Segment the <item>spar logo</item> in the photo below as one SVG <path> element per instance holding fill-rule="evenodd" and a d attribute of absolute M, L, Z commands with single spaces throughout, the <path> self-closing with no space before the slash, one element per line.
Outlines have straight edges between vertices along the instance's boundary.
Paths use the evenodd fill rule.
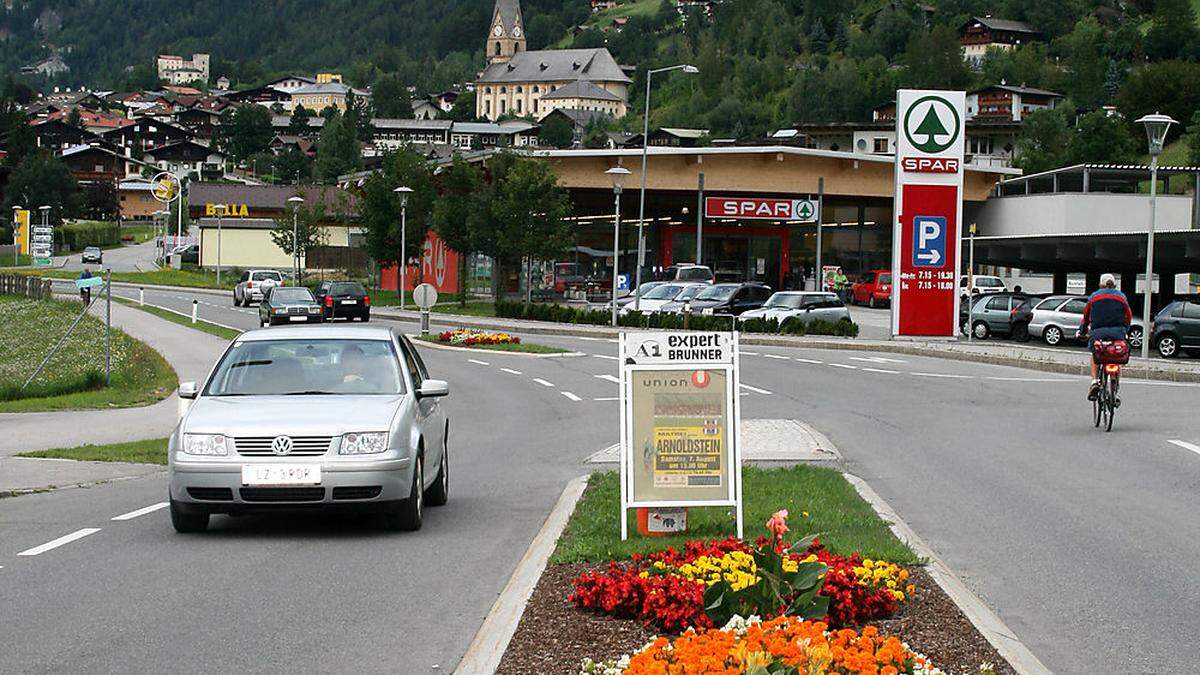
<path fill-rule="evenodd" d="M 946 100 L 938 96 L 930 95 L 919 99 L 909 107 L 905 114 L 903 128 L 907 140 L 915 149 L 928 154 L 935 154 L 945 151 L 953 145 L 961 131 L 961 120 L 955 107 Z"/>

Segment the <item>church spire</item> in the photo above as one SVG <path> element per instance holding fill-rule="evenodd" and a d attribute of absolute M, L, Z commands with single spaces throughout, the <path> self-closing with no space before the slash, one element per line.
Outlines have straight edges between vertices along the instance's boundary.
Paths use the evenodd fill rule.
<path fill-rule="evenodd" d="M 509 61 L 514 53 L 526 50 L 526 44 L 519 0 L 496 0 L 492 19 L 486 44 L 486 52 L 489 63 L 503 63 Z"/>

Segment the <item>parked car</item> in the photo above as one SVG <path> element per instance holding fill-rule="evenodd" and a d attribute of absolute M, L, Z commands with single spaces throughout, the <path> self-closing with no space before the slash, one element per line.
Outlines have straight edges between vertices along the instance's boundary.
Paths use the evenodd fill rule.
<path fill-rule="evenodd" d="M 181 263 L 199 265 L 199 244 L 190 244 L 183 248 L 179 253 Z"/>
<path fill-rule="evenodd" d="M 102 264 L 103 260 L 103 255 L 101 249 L 95 246 L 88 246 L 81 252 L 81 264 Z"/>
<path fill-rule="evenodd" d="M 1049 345 L 1058 345 L 1067 340 L 1076 341 L 1080 340 L 1079 333 L 1082 316 L 1088 300 L 1088 296 L 1078 295 L 1052 295 L 1042 300 L 1033 307 L 1032 316 L 1028 326 L 1030 336 L 1040 338 Z M 1140 348 L 1144 332 L 1140 321 L 1133 320 L 1128 333 L 1128 340 L 1132 348 Z"/>
<path fill-rule="evenodd" d="M 324 281 L 319 284 L 314 294 L 317 301 L 323 308 L 323 315 L 325 319 L 330 320 L 341 317 L 350 320 L 357 318 L 365 322 L 370 320 L 370 297 L 365 288 L 359 282 L 345 281 Z"/>
<path fill-rule="evenodd" d="M 701 290 L 709 285 L 702 283 L 687 283 L 667 282 L 653 288 L 643 295 L 638 303 L 627 303 L 620 309 L 622 313 L 632 311 L 636 304 L 641 312 L 660 312 L 664 306 L 673 301 L 686 289 L 693 287 Z"/>
<path fill-rule="evenodd" d="M 968 324 L 975 339 L 986 339 L 993 335 L 1002 337 L 1015 336 L 1014 312 L 1031 298 L 1028 294 L 1001 293 L 973 296 L 969 302 L 964 301 L 960 307 L 960 326 L 965 334 Z M 1020 332 L 1027 331 L 1029 321 L 1020 324 Z"/>
<path fill-rule="evenodd" d="M 709 287 L 709 284 L 697 283 L 699 284 L 689 284 L 672 300 L 662 306 L 659 310 L 660 313 L 681 313 L 689 306 L 691 301 L 700 293 Z"/>
<path fill-rule="evenodd" d="M 643 298 L 653 289 L 666 283 L 666 281 L 651 281 L 643 282 L 638 288 L 638 294 Z M 623 307 L 633 302 L 635 298 L 635 294 L 631 292 L 626 295 L 622 296 L 617 299 L 617 304 L 618 308 Z M 611 304 L 606 303 L 606 307 L 611 308 Z"/>
<path fill-rule="evenodd" d="M 667 281 L 696 282 L 713 283 L 715 279 L 712 269 L 705 265 L 691 264 L 676 264 L 668 267 L 664 270 L 661 279 Z"/>
<path fill-rule="evenodd" d="M 763 284 L 754 282 L 744 283 L 723 283 L 712 285 L 698 293 L 691 302 L 692 312 L 708 315 L 741 315 L 744 311 L 760 308 L 772 294 L 772 290 Z"/>
<path fill-rule="evenodd" d="M 1167 305 L 1157 314 L 1152 325 L 1152 344 L 1161 356 L 1168 358 L 1176 357 L 1181 350 L 1195 356 L 1200 353 L 1200 299 L 1196 300 L 1178 300 Z"/>
<path fill-rule="evenodd" d="M 259 305 L 259 324 L 264 327 L 284 323 L 319 323 L 324 320 L 322 308 L 308 288 L 302 287 L 272 286 L 267 289 Z"/>
<path fill-rule="evenodd" d="M 241 276 L 233 291 L 234 306 L 249 306 L 251 302 L 258 302 L 262 300 L 266 290 L 275 286 L 281 286 L 285 284 L 282 274 L 275 270 L 246 270 Z"/>
<path fill-rule="evenodd" d="M 1006 292 L 1007 288 L 1000 277 L 988 275 L 973 275 L 973 284 L 968 288 L 970 276 L 964 275 L 960 279 L 960 294 L 963 296 Z"/>
<path fill-rule="evenodd" d="M 245 332 L 227 348 L 205 383 L 185 382 L 179 387 L 179 397 L 192 402 L 168 441 L 169 510 L 174 529 L 180 533 L 205 531 L 213 514 L 236 514 L 258 510 L 319 507 L 378 512 L 389 529 L 419 530 L 425 505 L 441 506 L 448 501 L 448 415 L 439 400 L 450 392 L 447 382 L 433 379 L 410 340 L 388 327 L 343 327 L 289 331 L 261 330 Z"/>
<path fill-rule="evenodd" d="M 891 270 L 869 270 L 857 281 L 851 285 L 851 304 L 866 305 L 872 308 L 890 305 L 892 276 Z"/>
<path fill-rule="evenodd" d="M 788 322 L 797 321 L 807 323 L 817 320 L 835 322 L 841 320 L 851 320 L 848 308 L 836 294 L 828 292 L 810 291 L 786 291 L 773 293 L 761 308 L 745 311 L 739 317 L 739 322 L 754 318 L 773 319 L 777 320 L 781 326 Z"/>
<path fill-rule="evenodd" d="M 1011 329 L 1009 335 L 1012 339 L 1023 342 L 1029 341 L 1030 337 L 1028 329 L 1033 317 L 1033 309 L 1046 295 L 1030 295 L 1025 300 L 1014 306 L 1010 313 L 1011 317 L 1010 321 Z"/>

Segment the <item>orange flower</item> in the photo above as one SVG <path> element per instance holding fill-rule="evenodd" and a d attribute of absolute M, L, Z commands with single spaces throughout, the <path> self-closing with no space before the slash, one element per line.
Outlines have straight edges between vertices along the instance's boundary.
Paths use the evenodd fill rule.
<path fill-rule="evenodd" d="M 785 509 L 776 512 L 769 518 L 765 525 L 768 530 L 774 534 L 776 538 L 782 538 L 789 530 L 786 522 L 788 517 L 788 511 Z"/>

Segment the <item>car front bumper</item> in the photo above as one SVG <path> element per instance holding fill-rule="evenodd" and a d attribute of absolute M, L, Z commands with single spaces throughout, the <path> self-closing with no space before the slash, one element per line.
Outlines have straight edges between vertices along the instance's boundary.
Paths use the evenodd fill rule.
<path fill-rule="evenodd" d="M 227 460 L 174 460 L 169 469 L 169 490 L 172 499 L 191 508 L 212 513 L 224 513 L 285 508 L 361 508 L 380 507 L 409 498 L 412 484 L 412 462 L 408 457 L 372 460 L 362 459 L 326 461 L 321 457 L 263 458 L 232 457 Z M 242 484 L 242 466 L 264 464 L 318 464 L 321 468 L 321 484 L 274 487 L 247 486 Z"/>

